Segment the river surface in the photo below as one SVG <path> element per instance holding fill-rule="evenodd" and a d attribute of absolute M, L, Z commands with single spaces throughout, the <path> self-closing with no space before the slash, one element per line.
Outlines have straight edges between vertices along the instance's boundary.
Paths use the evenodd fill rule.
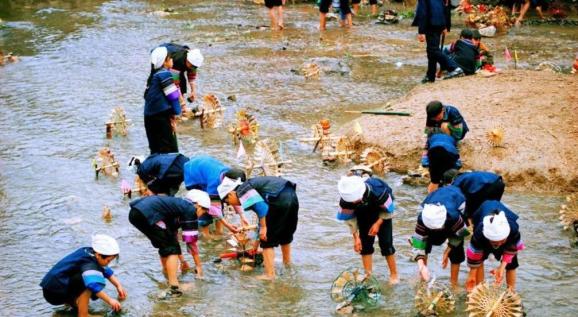
<path fill-rule="evenodd" d="M 360 19 L 352 30 L 341 30 L 331 21 L 322 37 L 317 30 L 317 12 L 310 4 L 290 6 L 286 11 L 286 31 L 277 34 L 257 26 L 269 24 L 265 8 L 241 1 L 164 1 L 176 12 L 166 16 L 157 1 L 1 1 L 0 16 L 5 25 L 0 30 L 0 49 L 20 55 L 21 62 L 0 67 L 0 233 L 0 316 L 69 316 L 65 310 L 45 303 L 38 283 L 54 263 L 74 249 L 90 244 L 90 235 L 101 231 L 119 238 L 122 254 L 114 269 L 130 295 L 123 303 L 122 316 L 327 316 L 336 314 L 328 293 L 334 277 L 349 267 L 362 267 L 346 227 L 335 219 L 338 197 L 335 184 L 347 167 L 325 167 L 317 154 L 311 154 L 312 145 L 298 142 L 298 137 L 307 137 L 312 124 L 326 116 L 336 128 L 356 117 L 341 111 L 377 108 L 405 93 L 421 79 L 425 70 L 424 48 L 415 40 L 415 32 L 407 20 L 396 26 L 374 25 L 369 19 Z M 285 176 L 298 184 L 300 220 L 293 247 L 294 265 L 288 269 L 277 263 L 278 280 L 272 283 L 258 281 L 252 278 L 260 272 L 241 273 L 231 263 L 221 267 L 211 262 L 225 247 L 222 241 L 200 242 L 206 278 L 198 281 L 189 273 L 180 279 L 188 290 L 183 297 L 170 303 L 156 301 L 156 294 L 166 286 L 156 253 L 146 238 L 128 223 L 128 201 L 119 194 L 120 179 L 134 177 L 123 168 L 118 179 L 102 177 L 96 181 L 90 161 L 100 147 L 109 145 L 123 165 L 133 154 L 147 155 L 148 149 L 142 120 L 144 84 L 149 71 L 148 52 L 156 45 L 170 40 L 201 48 L 206 60 L 198 75 L 199 94 L 216 93 L 227 107 L 226 120 L 230 122 L 239 108 L 250 107 L 261 125 L 261 135 L 281 141 L 289 159 L 294 162 Z M 563 198 L 507 192 L 504 199 L 520 216 L 521 231 L 528 250 L 521 252 L 517 286 L 529 316 L 576 316 L 575 299 L 578 293 L 577 250 L 571 247 L 567 236 L 558 225 L 558 210 Z M 393 226 L 401 283 L 394 287 L 388 286 L 386 262 L 375 253 L 374 268 L 384 294 L 380 307 L 359 316 L 411 316 L 417 275 L 416 265 L 408 261 L 410 250 L 407 241 L 413 230 L 417 207 L 425 196 L 425 188 L 404 186 L 399 175 L 389 174 L 384 177 L 394 189 L 398 207 Z M 486 41 L 494 48 L 498 67 L 508 67 L 501 54 L 506 45 L 520 54 L 520 67 L 532 68 L 543 61 L 569 66 L 578 48 L 576 29 L 546 26 L 513 30 L 510 35 Z M 201 130 L 197 122 L 182 125 L 178 143 L 183 154 L 190 156 L 207 153 L 234 165 L 236 151 L 225 129 Z M 320 81 L 308 81 L 290 71 L 317 56 L 349 61 L 352 71 L 345 75 L 322 75 Z M 127 137 L 105 138 L 104 125 L 112 108 L 122 106 L 134 123 Z M 450 273 L 439 268 L 441 247 L 433 251 L 431 270 L 444 282 Z M 93 314 L 108 314 L 109 308 L 100 301 L 90 305 Z M 104 205 L 112 207 L 113 222 L 104 223 L 100 214 Z M 465 316 L 462 290 L 455 316 Z M 229 95 L 236 95 L 237 102 L 224 101 Z M 468 269 L 462 267 L 461 284 Z M 497 265 L 493 260 L 486 267 Z"/>

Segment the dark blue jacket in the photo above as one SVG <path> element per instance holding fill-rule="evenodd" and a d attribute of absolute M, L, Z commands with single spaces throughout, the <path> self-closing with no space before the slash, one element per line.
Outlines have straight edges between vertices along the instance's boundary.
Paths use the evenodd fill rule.
<path fill-rule="evenodd" d="M 68 255 L 55 264 L 53 268 L 45 275 L 40 284 L 43 289 L 54 294 L 60 294 L 64 299 L 72 294 L 66 294 L 69 285 L 71 277 L 77 274 L 80 274 L 86 287 L 94 294 L 99 292 L 104 289 L 106 283 L 105 279 L 113 275 L 113 271 L 107 267 L 101 267 L 98 263 L 94 255 L 94 250 L 90 247 L 83 247 Z"/>
<path fill-rule="evenodd" d="M 444 113 L 442 120 L 439 122 L 429 118 L 426 121 L 426 128 L 437 128 L 441 127 L 441 124 L 446 122 L 453 126 L 458 126 L 456 125 L 462 124 L 462 129 L 461 134 L 458 135 L 452 131 L 452 136 L 457 140 L 462 140 L 465 136 L 469 130 L 468 126 L 465 120 L 457 108 L 453 106 L 449 105 L 443 105 Z"/>
<path fill-rule="evenodd" d="M 174 83 L 171 72 L 166 69 L 162 68 L 153 74 L 150 83 L 145 92 L 145 97 L 144 116 L 150 116 L 169 111 L 168 112 L 173 115 L 180 115 L 181 111 L 179 100 L 179 94 L 178 89 Z"/>
<path fill-rule="evenodd" d="M 472 219 L 474 227 L 476 232 L 478 231 L 478 228 L 483 229 L 483 218 L 494 213 L 497 214 L 501 211 L 504 211 L 506 217 L 510 226 L 511 231 L 510 236 L 514 232 L 518 232 L 518 226 L 517 222 L 518 216 L 501 202 L 493 200 L 488 200 L 481 204 L 477 211 L 476 210 Z M 483 232 L 481 229 L 479 233 Z"/>
<path fill-rule="evenodd" d="M 418 0 L 418 1 L 412 26 L 418 26 L 418 34 L 424 34 L 431 31 L 440 32 L 444 29 L 450 31 L 451 23 L 450 7 L 445 5 L 445 0 Z"/>
<path fill-rule="evenodd" d="M 198 226 L 196 210 L 194 204 L 184 199 L 166 196 L 152 195 L 135 200 L 130 203 L 130 207 L 139 210 L 146 219 L 149 225 L 153 225 L 162 220 L 172 231 L 176 231 L 179 227 L 183 229 L 183 231 L 192 230 L 197 230 Z"/>
<path fill-rule="evenodd" d="M 453 181 L 452 185 L 460 188 L 462 192 L 466 195 L 472 195 L 478 193 L 485 186 L 493 183 L 502 178 L 502 177 L 496 174 L 490 172 L 478 171 L 468 172 L 460 174 Z"/>
<path fill-rule="evenodd" d="M 356 204 L 344 201 L 342 198 L 340 201 L 340 210 L 337 215 L 337 219 L 342 220 L 349 220 L 355 217 L 359 213 L 373 213 L 373 214 L 388 218 L 392 215 L 395 209 L 393 192 L 386 182 L 376 177 L 371 177 L 365 180 L 366 190 L 361 203 Z"/>
<path fill-rule="evenodd" d="M 452 213 L 456 212 L 462 214 L 465 207 L 465 203 L 466 201 L 465 197 L 458 187 L 452 186 L 446 186 L 438 189 L 428 194 L 424 200 L 421 205 L 430 204 L 434 204 L 438 203 L 445 206 L 448 213 Z"/>
<path fill-rule="evenodd" d="M 456 140 L 452 137 L 446 134 L 442 133 L 435 133 L 428 138 L 427 145 L 428 150 L 437 147 L 441 147 L 445 149 L 449 153 L 459 156 L 459 153 L 456 146 Z"/>
<path fill-rule="evenodd" d="M 165 43 L 160 45 L 160 47 L 166 47 L 169 54 L 173 60 L 173 65 L 172 69 L 180 71 L 179 72 L 180 90 L 182 94 L 186 94 L 187 90 L 187 78 L 190 82 L 196 75 L 196 69 L 187 67 L 186 60 L 188 52 L 190 49 L 188 46 L 171 43 Z"/>
<path fill-rule="evenodd" d="M 187 157 L 179 153 L 168 153 L 164 154 L 153 154 L 146 158 L 139 166 L 137 172 L 139 176 L 149 187 L 155 183 L 164 181 L 168 177 L 180 179 L 182 183 L 183 175 L 184 164 L 190 160 Z"/>

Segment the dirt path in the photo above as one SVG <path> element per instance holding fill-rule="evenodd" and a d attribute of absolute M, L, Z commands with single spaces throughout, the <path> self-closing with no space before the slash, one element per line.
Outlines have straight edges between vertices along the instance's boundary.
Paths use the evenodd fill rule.
<path fill-rule="evenodd" d="M 545 71 L 518 71 L 510 70 L 493 77 L 470 76 L 418 86 L 401 99 L 393 101 L 391 110 L 412 112 L 412 117 L 374 116 L 363 116 L 358 120 L 363 128 L 362 143 L 376 145 L 384 149 L 390 157 L 392 170 L 402 173 L 417 167 L 425 139 L 422 128 L 425 124 L 425 104 L 434 99 L 458 107 L 471 129 L 460 147 L 464 170 L 490 170 L 503 175 L 510 189 L 544 192 L 566 192 L 578 190 L 578 76 L 563 75 Z M 502 127 L 505 132 L 503 147 L 493 147 L 487 143 L 486 132 L 495 127 Z M 345 128 L 351 130 L 351 124 Z"/>

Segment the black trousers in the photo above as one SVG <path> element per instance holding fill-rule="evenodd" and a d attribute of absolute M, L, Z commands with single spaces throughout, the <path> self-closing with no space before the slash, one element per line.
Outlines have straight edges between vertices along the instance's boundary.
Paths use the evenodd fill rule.
<path fill-rule="evenodd" d="M 144 117 L 144 124 L 151 154 L 160 153 L 178 153 L 178 148 L 176 134 L 173 130 L 171 123 L 172 115 L 170 111 L 166 111 L 153 115 Z"/>
<path fill-rule="evenodd" d="M 428 66 L 426 76 L 430 81 L 434 81 L 437 69 L 437 64 L 441 64 L 440 65 L 441 70 L 453 71 L 457 67 L 456 63 L 443 53 L 440 47 L 442 30 L 430 30 L 425 33 L 426 41 L 426 49 L 428 61 Z"/>

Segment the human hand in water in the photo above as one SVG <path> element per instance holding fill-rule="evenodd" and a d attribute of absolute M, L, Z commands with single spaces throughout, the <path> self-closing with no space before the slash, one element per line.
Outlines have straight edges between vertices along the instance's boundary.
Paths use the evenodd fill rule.
<path fill-rule="evenodd" d="M 421 43 L 425 42 L 426 39 L 424 34 L 418 34 L 417 38 L 419 42 L 423 42 Z"/>
<path fill-rule="evenodd" d="M 504 268 L 501 266 L 497 268 L 490 271 L 491 274 L 494 275 L 495 279 L 495 285 L 496 283 L 499 287 L 501 285 L 503 281 L 503 278 Z"/>
<path fill-rule="evenodd" d="M 113 311 L 117 312 L 121 310 L 121 305 L 119 301 L 115 299 L 111 298 L 110 298 L 108 303 L 111 307 L 113 310 Z"/>
<path fill-rule="evenodd" d="M 122 300 L 126 299 L 127 295 L 126 291 L 124 289 L 120 284 L 117 288 L 118 298 L 120 300 Z"/>

